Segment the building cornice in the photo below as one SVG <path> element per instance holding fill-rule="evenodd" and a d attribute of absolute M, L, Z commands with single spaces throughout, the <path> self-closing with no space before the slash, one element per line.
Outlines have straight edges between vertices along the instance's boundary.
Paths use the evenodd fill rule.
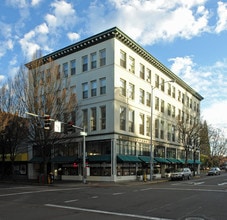
<path fill-rule="evenodd" d="M 48 63 L 50 59 L 51 60 L 56 60 L 63 57 L 79 51 L 100 43 L 109 39 L 114 38 L 118 39 L 121 42 L 127 46 L 140 56 L 142 57 L 148 62 L 165 74 L 172 80 L 173 80 L 180 85 L 187 91 L 189 92 L 201 101 L 204 98 L 181 79 L 170 70 L 144 49 L 137 43 L 128 36 L 118 28 L 114 27 L 112 28 L 105 31 L 83 40 L 68 46 L 54 52 L 42 57 L 40 63 L 43 64 Z M 34 68 L 32 64 L 35 63 L 35 61 L 32 61 L 24 65 L 29 69 L 33 69 Z M 37 62 L 36 62 L 36 66 L 37 66 Z"/>

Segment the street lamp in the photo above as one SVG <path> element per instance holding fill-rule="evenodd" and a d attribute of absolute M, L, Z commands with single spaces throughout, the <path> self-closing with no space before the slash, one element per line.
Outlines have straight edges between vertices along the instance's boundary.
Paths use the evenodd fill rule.
<path fill-rule="evenodd" d="M 153 166 L 154 162 L 153 151 L 153 135 L 152 137 L 153 131 L 153 93 L 154 89 L 158 88 L 159 86 L 169 82 L 176 82 L 173 80 L 168 80 L 170 81 L 165 81 L 161 83 L 156 86 L 152 86 L 151 84 L 151 109 L 150 126 L 150 181 L 154 180 L 153 179 Z"/>

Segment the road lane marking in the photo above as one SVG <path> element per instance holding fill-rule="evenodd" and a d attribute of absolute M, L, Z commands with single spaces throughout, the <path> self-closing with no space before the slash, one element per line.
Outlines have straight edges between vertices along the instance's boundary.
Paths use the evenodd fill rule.
<path fill-rule="evenodd" d="M 158 220 L 170 220 L 172 219 L 160 218 L 148 216 L 139 215 L 124 213 L 115 212 L 100 210 L 89 209 L 76 207 L 66 206 L 51 204 L 45 204 L 45 206 L 49 207 L 65 209 L 75 210 L 79 211 L 95 213 L 101 214 L 105 214 L 119 216 L 134 218 L 141 219 Z"/>
<path fill-rule="evenodd" d="M 194 182 L 194 185 L 199 185 L 204 184 L 204 182 Z"/>
<path fill-rule="evenodd" d="M 115 193 L 111 194 L 114 196 L 117 195 L 121 195 L 125 193 L 122 192 L 117 192 L 119 193 Z"/>
<path fill-rule="evenodd" d="M 75 200 L 70 200 L 64 201 L 64 203 L 68 203 L 77 202 L 79 200 L 77 199 L 73 199 Z"/>
<path fill-rule="evenodd" d="M 227 182 L 223 182 L 223 183 L 218 184 L 219 186 L 226 185 L 227 183 Z"/>
<path fill-rule="evenodd" d="M 99 198 L 97 197 L 99 196 L 93 196 L 90 198 L 95 199 Z"/>
<path fill-rule="evenodd" d="M 67 188 L 65 189 L 48 189 L 42 190 L 32 191 L 16 192 L 14 193 L 0 194 L 0 197 L 14 196 L 17 195 L 34 194 L 39 193 L 52 192 L 61 191 L 76 190 L 83 189 L 81 188 Z"/>

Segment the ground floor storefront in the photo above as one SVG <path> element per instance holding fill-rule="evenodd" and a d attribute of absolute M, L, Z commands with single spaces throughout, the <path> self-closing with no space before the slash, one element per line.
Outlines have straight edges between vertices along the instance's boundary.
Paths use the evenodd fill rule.
<path fill-rule="evenodd" d="M 150 144 L 149 140 L 119 135 L 108 135 L 97 138 L 88 138 L 85 143 L 81 140 L 77 138 L 75 142 L 68 142 L 64 140 L 62 144 L 59 140 L 59 143 L 53 146 L 51 157 L 46 162 L 48 167 L 47 172 L 53 174 L 54 179 L 63 180 L 76 180 L 81 181 L 85 178 L 89 181 L 112 181 L 114 182 L 123 180 L 150 179 L 150 173 L 152 173 L 153 178 L 164 178 L 168 177 L 169 173 L 177 168 L 185 166 L 198 169 L 200 163 L 197 158 L 191 158 L 185 161 L 183 149 L 180 151 L 179 146 L 172 146 L 166 143 L 158 144 L 153 146 L 154 152 L 152 152 L 153 157 L 151 161 Z M 39 157 L 34 156 L 28 165 L 29 178 L 39 178 L 43 159 Z M 86 150 L 86 157 L 84 162 L 83 152 L 85 146 Z M 85 161 L 86 168 L 83 167 Z M 151 172 L 150 171 L 151 166 L 153 171 Z"/>

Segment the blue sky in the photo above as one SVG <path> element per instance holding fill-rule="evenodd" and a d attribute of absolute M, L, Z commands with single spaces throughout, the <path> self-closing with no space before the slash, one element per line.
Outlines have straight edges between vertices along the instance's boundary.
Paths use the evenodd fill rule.
<path fill-rule="evenodd" d="M 44 55 L 115 26 L 119 28 L 137 42 L 187 83 L 204 97 L 201 106 L 202 118 L 215 127 L 223 129 L 227 131 L 227 78 L 227 0 L 128 0 L 17 0 L 2 0 L 0 10 L 0 83 L 8 76 L 13 76 L 18 70 L 19 66 L 30 60 L 34 52 L 39 48 Z"/>

